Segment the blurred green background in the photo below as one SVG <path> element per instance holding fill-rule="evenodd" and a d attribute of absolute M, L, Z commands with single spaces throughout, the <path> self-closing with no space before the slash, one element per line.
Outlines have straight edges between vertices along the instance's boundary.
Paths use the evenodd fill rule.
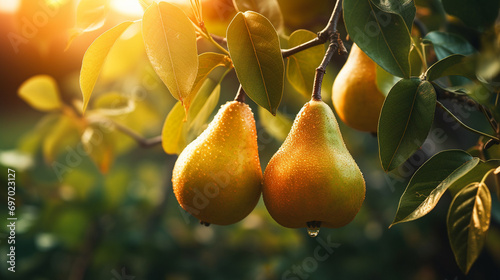
<path fill-rule="evenodd" d="M 144 149 L 132 144 L 118 155 L 106 176 L 100 173 L 89 157 L 83 156 L 80 163 L 66 171 L 60 180 L 50 163 L 45 162 L 40 151 L 26 153 L 21 151 L 33 137 L 36 124 L 45 114 L 36 111 L 17 97 L 16 90 L 22 82 L 35 74 L 47 74 L 56 78 L 66 101 L 80 97 L 76 80 L 85 48 L 104 30 L 119 22 L 125 16 L 117 9 L 102 30 L 80 36 L 68 50 L 64 51 L 68 34 L 74 20 L 74 3 L 68 1 L 67 10 L 51 19 L 52 23 L 15 51 L 7 35 L 19 31 L 19 6 L 10 6 L 12 1 L 0 1 L 0 58 L 0 82 L 3 99 L 0 103 L 0 161 L 3 190 L 0 194 L 0 279 L 107 279 L 166 279 L 170 280 L 199 279 L 464 279 L 454 260 L 448 241 L 445 220 L 451 197 L 447 194 L 430 214 L 420 220 L 388 228 L 394 217 L 400 197 L 410 176 L 429 156 L 442 149 L 457 148 L 467 149 L 475 144 L 477 137 L 460 128 L 452 128 L 437 113 L 435 127 L 445 130 L 446 142 L 431 145 L 432 149 L 419 152 L 394 174 L 385 174 L 380 167 L 376 138 L 371 135 L 357 132 L 341 124 L 341 130 L 347 145 L 361 169 L 367 183 L 366 199 L 360 212 L 352 223 L 340 229 L 321 229 L 318 239 L 309 238 L 305 229 L 289 229 L 279 226 L 268 214 L 261 200 L 255 210 L 244 220 L 234 225 L 204 227 L 180 208 L 173 194 L 170 179 L 176 156 L 166 155 L 160 146 Z M 325 24 L 336 1 L 280 0 L 288 31 L 304 28 L 316 32 Z M 492 223 L 483 252 L 471 270 L 468 279 L 498 279 L 500 272 L 500 203 L 493 198 Z M 460 33 L 479 49 L 482 36 L 459 23 L 447 22 L 439 1 L 420 0 L 417 15 L 430 29 L 448 30 Z M 16 273 L 7 271 L 7 168 L 16 169 Z M 148 137 L 160 135 L 162 123 L 175 101 L 161 84 L 147 93 L 145 100 L 158 104 L 154 110 L 156 121 L 148 120 L 142 133 Z M 265 131 L 256 113 L 261 164 L 263 168 L 282 143 Z M 296 92 L 287 84 L 280 111 L 291 120 L 307 99 Z M 228 1 L 204 1 L 205 11 L 226 21 L 231 18 L 233 11 L 220 8 L 232 4 Z M 223 81 L 220 105 L 232 99 L 237 89 L 236 76 L 232 73 Z M 330 87 L 345 58 L 336 58 L 325 82 L 324 99 L 331 106 Z M 478 128 L 486 128 L 487 124 L 473 111 L 466 122 L 476 123 Z M 141 79 L 119 85 L 125 90 L 141 86 Z M 67 160 L 68 152 L 63 151 L 57 160 L 61 162 Z M 323 248 L 324 242 L 335 244 L 331 252 Z M 321 261 L 314 253 L 320 245 Z M 252 110 L 257 113 L 257 106 L 249 100 Z"/>

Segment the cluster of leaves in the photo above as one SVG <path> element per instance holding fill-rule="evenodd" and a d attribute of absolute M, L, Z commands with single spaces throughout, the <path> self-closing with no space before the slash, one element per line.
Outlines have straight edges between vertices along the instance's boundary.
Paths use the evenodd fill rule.
<path fill-rule="evenodd" d="M 476 72 L 475 61 L 479 56 L 471 45 L 461 37 L 455 34 L 435 31 L 428 34 L 423 38 L 412 36 L 412 28 L 416 11 L 413 1 L 393 1 L 361 0 L 357 1 L 344 1 L 344 18 L 347 30 L 354 42 L 381 67 L 394 76 L 401 78 L 390 90 L 383 106 L 379 121 L 378 134 L 380 160 L 385 172 L 395 170 L 413 155 L 425 141 L 433 124 L 437 104 L 455 119 L 460 121 L 437 100 L 437 91 L 445 90 L 454 94 L 474 96 L 474 92 L 481 91 L 495 97 L 498 92 L 493 83 L 488 82 Z M 401 198 L 396 216 L 393 224 L 415 220 L 427 214 L 432 210 L 446 190 L 451 189 L 454 198 L 449 210 L 447 220 L 450 243 L 456 257 L 457 263 L 464 272 L 468 272 L 481 251 L 489 225 L 491 208 L 491 195 L 484 182 L 486 177 L 500 165 L 500 161 L 496 159 L 491 160 L 481 159 L 461 150 L 448 150 L 437 154 L 422 165 L 413 176 Z M 498 14 L 499 2 L 491 1 L 484 5 L 470 1 L 443 1 L 443 6 L 448 14 L 456 16 L 472 27 L 482 31 L 492 27 Z M 426 54 L 431 45 L 439 61 L 427 67 Z M 496 104 L 491 103 L 491 98 L 474 101 L 486 106 L 479 108 L 496 110 Z M 498 124 L 492 123 L 495 135 L 482 134 L 498 143 Z M 421 67 L 413 67 L 411 62 L 415 51 L 421 58 Z M 456 76 L 468 78 L 465 83 L 455 83 Z"/>
<path fill-rule="evenodd" d="M 191 1 L 191 6 L 179 6 L 166 2 L 140 1 L 145 11 L 141 20 L 123 22 L 105 32 L 94 41 L 85 54 L 80 75 L 80 84 L 83 97 L 83 113 L 86 110 L 108 54 L 122 34 L 135 25 L 141 24 L 145 51 L 156 73 L 166 86 L 170 93 L 178 102 L 169 113 L 164 123 L 162 134 L 162 145 L 167 154 L 177 154 L 202 131 L 219 100 L 219 85 L 230 70 L 234 68 L 243 89 L 257 104 L 279 118 L 284 118 L 277 110 L 283 97 L 285 70 L 285 63 L 281 51 L 280 35 L 283 35 L 283 18 L 277 1 L 233 1 L 237 12 L 227 29 L 227 37 L 218 43 L 208 31 L 203 18 L 203 13 L 200 1 Z M 314 77 L 314 70 L 320 63 L 324 53 L 324 46 L 318 46 L 294 55 L 288 60 L 287 77 L 294 88 L 305 96 L 310 96 Z M 103 24 L 105 17 L 106 1 L 81 1 L 78 7 L 76 34 L 95 30 Z M 287 40 L 290 47 L 295 47 L 318 36 L 307 30 L 297 30 Z M 205 40 L 213 44 L 216 52 L 200 52 L 197 40 Z M 214 70 L 219 67 L 227 69 L 224 75 L 213 75 Z M 270 119 L 264 111 L 258 110 L 263 119 Z M 276 134 L 272 125 L 264 125 L 270 129 L 271 134 Z"/>

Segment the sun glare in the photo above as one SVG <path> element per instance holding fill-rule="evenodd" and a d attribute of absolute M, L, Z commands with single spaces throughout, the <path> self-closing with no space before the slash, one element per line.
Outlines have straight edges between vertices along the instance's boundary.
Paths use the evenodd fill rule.
<path fill-rule="evenodd" d="M 112 9 L 119 13 L 130 16 L 141 16 L 143 12 L 142 8 L 138 0 L 111 0 L 111 5 Z"/>
<path fill-rule="evenodd" d="M 20 0 L 0 0 L 0 12 L 10 13 L 14 13 L 18 9 L 20 2 Z"/>

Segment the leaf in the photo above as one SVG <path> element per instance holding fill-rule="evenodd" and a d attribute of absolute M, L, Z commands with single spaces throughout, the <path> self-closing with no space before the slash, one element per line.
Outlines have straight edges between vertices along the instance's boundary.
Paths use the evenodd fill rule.
<path fill-rule="evenodd" d="M 54 125 L 43 141 L 42 150 L 44 158 L 47 163 L 51 163 L 56 160 L 57 156 L 61 153 L 66 151 L 77 143 L 80 137 L 80 133 L 77 126 L 73 119 L 70 118 L 63 115 L 61 115 L 58 120 Z"/>
<path fill-rule="evenodd" d="M 385 100 L 380 116 L 378 130 L 379 150 L 381 162 L 383 167 L 386 172 L 394 169 L 407 160 L 420 146 L 424 141 L 427 136 L 433 122 L 436 103 L 436 94 L 431 83 L 414 78 L 415 79 L 403 79 L 397 83 L 391 90 Z"/>
<path fill-rule="evenodd" d="M 114 155 L 114 151 L 113 144 L 107 136 L 99 127 L 90 126 L 86 128 L 81 137 L 81 140 L 86 153 L 87 153 L 99 169 L 102 174 L 107 174 L 112 163 Z"/>
<path fill-rule="evenodd" d="M 278 111 L 275 117 L 261 107 L 259 107 L 258 111 L 260 123 L 265 130 L 273 137 L 279 141 L 284 141 L 288 135 L 293 123 L 294 122 Z"/>
<path fill-rule="evenodd" d="M 276 114 L 277 107 L 279 106 L 282 97 L 284 84 L 284 64 L 281 52 L 279 39 L 277 34 L 271 23 L 264 17 L 257 13 L 248 11 L 244 13 L 238 13 L 231 22 L 227 30 L 227 38 L 229 51 L 239 80 L 243 88 L 248 96 L 259 105 L 270 111 L 272 114 Z"/>
<path fill-rule="evenodd" d="M 172 95 L 182 103 L 187 113 L 190 105 L 189 103 L 193 85 L 197 76 L 198 66 L 198 58 L 195 29 L 192 23 L 183 11 L 175 5 L 164 2 L 154 3 L 145 11 L 142 26 L 144 40 L 147 54 L 155 71 L 167 87 Z"/>
<path fill-rule="evenodd" d="M 73 33 L 70 37 L 68 46 L 72 42 L 74 38 L 85 32 L 90 32 L 96 30 L 100 28 L 104 25 L 106 17 L 108 11 L 108 7 L 109 1 L 97 0 L 81 0 L 78 4 L 76 12 L 76 23 L 74 28 Z"/>
<path fill-rule="evenodd" d="M 181 102 L 177 102 L 174 106 L 169 113 L 163 126 L 162 133 L 162 146 L 164 150 L 167 154 L 180 154 L 180 153 L 186 145 L 185 125 L 185 117 L 186 119 L 185 111 L 183 107 Z"/>
<path fill-rule="evenodd" d="M 288 58 L 287 69 L 287 78 L 290 83 L 295 89 L 306 97 L 310 97 L 312 93 L 315 74 L 315 70 L 321 63 L 325 52 L 323 44 L 300 52 L 293 55 Z M 289 38 L 288 47 L 292 48 L 317 37 L 317 35 L 307 30 L 297 30 L 291 34 Z"/>
<path fill-rule="evenodd" d="M 466 77 L 472 80 L 477 80 L 476 76 L 474 66 L 465 56 L 458 54 L 453 54 L 443 59 L 438 61 L 428 68 L 425 74 L 427 80 L 432 81 L 439 78 L 447 76 L 461 76 Z"/>
<path fill-rule="evenodd" d="M 462 37 L 456 34 L 437 31 L 433 31 L 426 35 L 425 39 L 431 41 L 433 45 L 437 58 L 440 60 L 450 55 L 455 54 L 461 54 L 465 56 L 472 54 L 476 52 L 475 48 L 466 40 Z"/>
<path fill-rule="evenodd" d="M 486 234 L 489 228 L 491 212 L 491 195 L 487 186 L 483 183 L 476 182 L 469 185 L 458 193 L 453 200 L 448 211 L 447 221 L 448 235 L 451 247 L 455 256 L 456 261 L 461 270 L 467 275 L 471 267 L 479 255 L 484 245 Z"/>
<path fill-rule="evenodd" d="M 443 7 L 448 14 L 453 15 L 459 18 L 469 27 L 475 28 L 480 31 L 484 31 L 490 27 L 494 24 L 499 12 L 500 6 L 500 1 L 496 0 L 473 0 L 475 1 L 467 0 L 442 0 Z"/>
<path fill-rule="evenodd" d="M 195 99 L 193 101 L 193 105 L 188 114 L 186 126 L 188 131 L 188 142 L 190 142 L 203 132 L 204 129 L 207 122 L 217 105 L 219 100 L 221 88 L 220 89 L 220 84 L 218 84 L 209 79 L 207 79 L 197 94 Z"/>
<path fill-rule="evenodd" d="M 125 75 L 137 69 L 137 65 L 142 62 L 145 56 L 144 42 L 140 25 L 136 24 L 129 27 L 117 40 L 111 49 L 107 56 L 100 75 L 103 81 L 111 81 L 122 78 Z"/>
<path fill-rule="evenodd" d="M 59 90 L 56 82 L 51 76 L 43 75 L 34 76 L 27 80 L 19 87 L 18 92 L 19 97 L 21 98 L 31 106 L 36 109 L 42 111 L 50 111 L 60 109 L 63 105 L 60 96 Z"/>
<path fill-rule="evenodd" d="M 441 197 L 450 186 L 478 165 L 479 159 L 473 157 L 467 153 L 461 150 L 446 150 L 435 155 L 421 166 L 412 177 L 405 191 L 401 197 L 396 215 L 391 225 L 392 226 L 398 223 L 411 221 L 421 218 L 432 210 L 438 202 Z"/>
<path fill-rule="evenodd" d="M 108 30 L 98 37 L 90 46 L 84 54 L 80 75 L 80 86 L 83 97 L 83 113 L 85 111 L 98 78 L 103 65 L 110 50 L 116 41 L 122 34 L 133 22 L 129 21 L 126 21 Z"/>
<path fill-rule="evenodd" d="M 253 0 L 233 0 L 234 5 L 239 12 L 253 11 L 261 14 L 267 18 L 273 25 L 278 32 L 282 31 L 284 27 L 284 21 L 282 13 L 279 4 L 277 0 L 261 0 L 257 1 Z"/>
<path fill-rule="evenodd" d="M 198 68 L 197 76 L 190 94 L 189 99 L 195 98 L 198 92 L 211 72 L 216 68 L 220 66 L 224 66 L 229 68 L 232 67 L 231 61 L 229 57 L 225 55 L 216 53 L 207 52 L 199 55 L 198 60 L 199 61 Z"/>
<path fill-rule="evenodd" d="M 410 30 L 411 32 L 411 24 L 415 16 L 415 6 L 412 0 L 403 2 L 397 1 L 352 0 L 350 1 L 344 1 L 344 7 L 343 11 L 345 24 L 349 35 L 353 40 L 370 58 L 387 71 L 396 76 L 410 78 L 410 66 L 409 57 L 411 45 Z"/>

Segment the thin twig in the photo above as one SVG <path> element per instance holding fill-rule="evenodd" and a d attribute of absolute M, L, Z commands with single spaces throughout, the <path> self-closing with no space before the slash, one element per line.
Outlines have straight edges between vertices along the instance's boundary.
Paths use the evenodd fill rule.
<path fill-rule="evenodd" d="M 313 39 L 295 47 L 288 49 L 283 49 L 282 52 L 283 57 L 285 58 L 312 47 L 320 45 L 325 43 L 329 40 L 331 40 L 337 31 L 337 27 L 338 21 L 342 13 L 342 0 L 338 0 L 329 21 L 323 30 L 319 32 L 317 37 Z"/>
<path fill-rule="evenodd" d="M 288 49 L 283 49 L 282 51 L 282 55 L 285 59 L 286 58 L 304 50 L 308 49 L 312 47 L 320 45 L 326 43 L 327 39 L 328 38 L 321 38 L 317 37 L 315 38 L 298 46 Z"/>
<path fill-rule="evenodd" d="M 447 114 L 448 114 L 459 124 L 464 128 L 474 133 L 481 135 L 490 139 L 493 139 L 497 141 L 500 141 L 500 139 L 499 138 L 482 132 L 474 129 L 470 127 L 465 124 L 459 119 L 451 112 L 441 103 L 438 101 L 436 101 L 437 106 L 444 110 Z"/>

